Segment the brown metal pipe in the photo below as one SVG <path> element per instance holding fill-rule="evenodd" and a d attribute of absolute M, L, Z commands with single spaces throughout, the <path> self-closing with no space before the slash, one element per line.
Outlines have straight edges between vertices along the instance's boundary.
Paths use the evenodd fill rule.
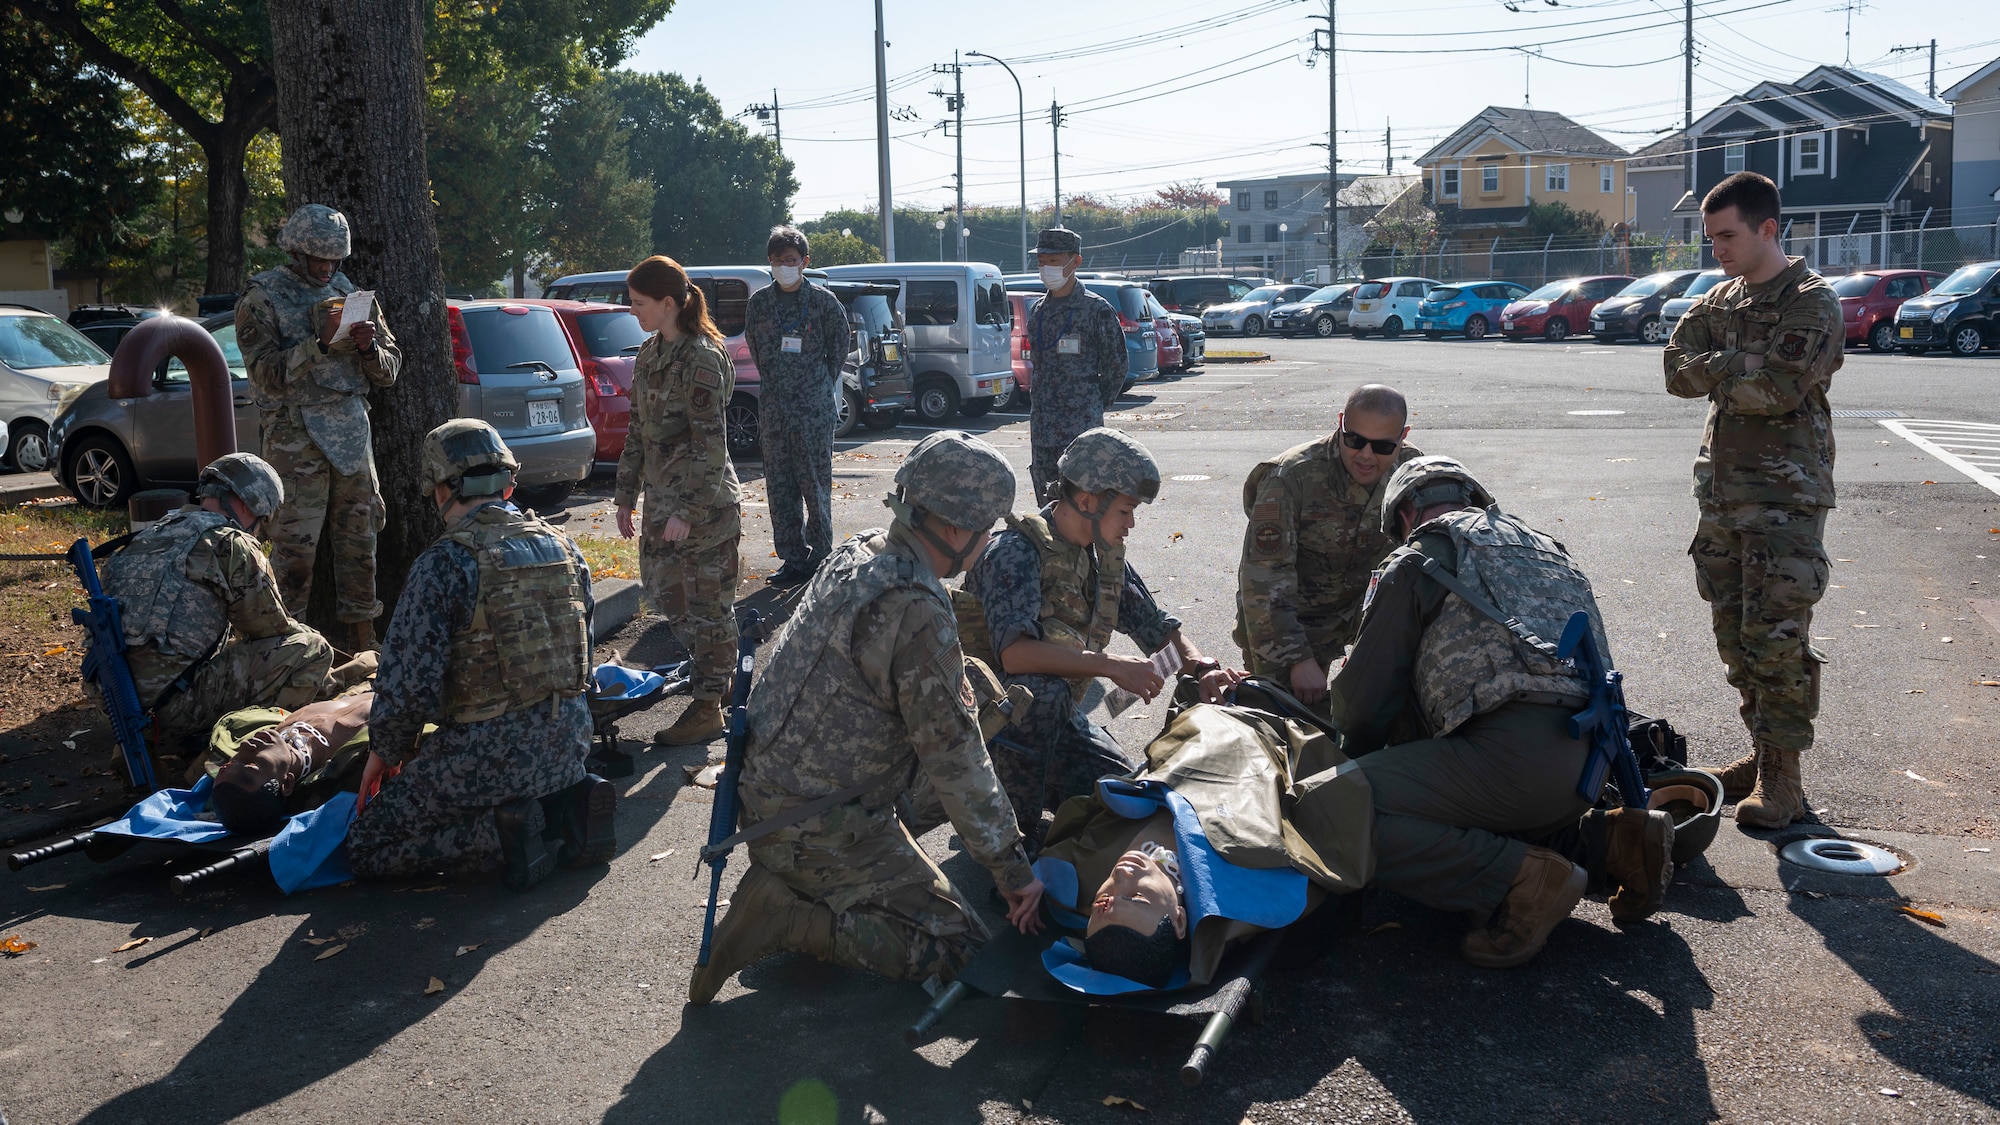
<path fill-rule="evenodd" d="M 226 358 L 211 334 L 195 321 L 169 314 L 141 320 L 121 341 L 113 357 L 107 387 L 108 396 L 115 399 L 140 398 L 153 394 L 155 373 L 166 358 L 180 358 L 190 374 L 198 471 L 222 456 L 238 451 L 231 379 Z"/>

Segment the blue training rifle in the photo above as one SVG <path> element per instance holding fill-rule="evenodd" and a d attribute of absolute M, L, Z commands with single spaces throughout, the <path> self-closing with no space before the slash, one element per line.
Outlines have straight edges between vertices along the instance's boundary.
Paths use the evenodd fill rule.
<path fill-rule="evenodd" d="M 91 643 L 82 665 L 83 678 L 96 683 L 112 722 L 113 729 L 133 785 L 151 793 L 158 790 L 145 735 L 151 722 L 138 697 L 136 686 L 124 656 L 126 648 L 119 602 L 103 592 L 89 542 L 80 538 L 68 549 L 67 556 L 87 595 L 88 609 L 72 608 L 73 621 L 87 629 Z"/>
<path fill-rule="evenodd" d="M 1595 803 L 1608 776 L 1614 771 L 1622 803 L 1629 808 L 1646 809 L 1650 795 L 1628 738 L 1629 722 L 1622 689 L 1622 672 L 1609 668 L 1596 647 L 1587 612 L 1577 610 L 1568 620 L 1557 648 L 1557 658 L 1571 660 L 1585 678 L 1591 695 L 1588 707 L 1569 718 L 1567 725 L 1571 737 L 1589 739 L 1591 750 L 1577 785 L 1578 796 Z"/>
<path fill-rule="evenodd" d="M 748 610 L 739 621 L 739 649 L 730 710 L 725 761 L 716 786 L 707 844 L 699 859 L 710 867 L 710 884 L 696 966 L 705 966 L 709 959 L 723 872 L 726 865 L 730 839 L 736 832 L 741 809 L 737 786 L 743 769 L 747 740 L 747 705 L 755 663 L 755 652 L 759 639 L 759 614 Z"/>

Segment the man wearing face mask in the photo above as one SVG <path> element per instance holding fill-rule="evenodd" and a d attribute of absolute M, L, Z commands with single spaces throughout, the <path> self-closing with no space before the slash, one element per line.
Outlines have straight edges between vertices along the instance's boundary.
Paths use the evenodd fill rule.
<path fill-rule="evenodd" d="M 832 394 L 853 344 L 845 309 L 834 295 L 807 282 L 803 272 L 810 260 L 807 236 L 792 226 L 773 228 L 766 247 L 774 284 L 753 294 L 746 309 L 745 336 L 760 377 L 759 436 L 775 550 L 784 563 L 770 580 L 773 585 L 794 586 L 810 578 L 832 548 L 831 469 L 836 412 Z"/>
<path fill-rule="evenodd" d="M 1031 477 L 1038 506 L 1056 501 L 1059 483 L 1058 462 L 1064 451 L 1081 433 L 1104 425 L 1104 413 L 1121 392 L 1130 369 L 1123 329 L 1111 304 L 1076 281 L 1075 275 L 1082 263 L 1082 241 L 1078 233 L 1059 227 L 1042 231 L 1037 247 L 1040 274 L 1047 292 L 1029 311 L 1027 329 L 1033 391 L 1030 401 Z"/>
<path fill-rule="evenodd" d="M 383 611 L 375 590 L 375 539 L 386 517 L 374 466 L 366 392 L 394 384 L 400 369 L 400 351 L 376 302 L 368 317 L 337 336 L 345 302 L 357 288 L 337 267 L 352 251 L 347 217 L 327 206 L 309 203 L 287 219 L 277 241 L 293 258 L 288 264 L 257 274 L 236 310 L 237 339 L 263 421 L 262 453 L 287 483 L 285 503 L 270 521 L 265 535 L 272 545 L 271 559 L 288 611 L 302 615 L 309 599 L 321 533 L 330 531 L 337 620 L 350 628 L 340 642 L 354 652 L 375 647 L 373 621 Z"/>
<path fill-rule="evenodd" d="M 592 722 L 584 696 L 592 667 L 588 620 L 593 607 L 588 566 L 575 544 L 561 531 L 510 503 L 518 462 L 491 426 L 479 420 L 454 418 L 425 437 L 422 482 L 444 520 L 446 533 L 415 560 L 385 637 L 369 722 L 371 749 L 361 785 L 365 803 L 348 833 L 348 856 L 355 872 L 368 878 L 501 868 L 506 887 L 526 891 L 559 864 L 573 866 L 607 862 L 614 851 L 615 787 L 585 771 Z"/>
<path fill-rule="evenodd" d="M 984 923 L 914 838 L 948 818 L 969 855 L 991 873 L 1017 927 L 1035 929 L 1041 893 L 983 741 L 950 602 L 944 586 L 985 545 L 991 523 L 1009 510 L 1016 488 L 1013 469 L 996 449 L 961 431 L 940 431 L 917 443 L 896 475 L 890 528 L 860 532 L 832 553 L 771 647 L 748 703 L 750 741 L 739 786 L 750 863 L 714 936 L 710 961 L 690 978 L 689 1002 L 706 1005 L 731 975 L 768 955 L 794 951 L 901 980 L 951 979 L 986 935 Z"/>
<path fill-rule="evenodd" d="M 119 601 L 127 646 L 126 657 L 142 706 L 152 713 L 161 746 L 178 750 L 187 739 L 204 740 L 222 714 L 248 706 L 299 707 L 321 697 L 327 688 L 334 650 L 324 637 L 289 615 L 255 533 L 280 507 L 285 488 L 276 471 L 257 455 L 234 452 L 203 468 L 197 488 L 198 502 L 162 517 L 103 565 L 104 591 Z"/>

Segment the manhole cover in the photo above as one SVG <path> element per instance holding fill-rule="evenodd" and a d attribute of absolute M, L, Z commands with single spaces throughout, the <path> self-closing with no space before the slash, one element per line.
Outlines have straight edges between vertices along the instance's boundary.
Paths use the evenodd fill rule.
<path fill-rule="evenodd" d="M 1575 416 L 1613 416 L 1626 414 L 1624 410 L 1608 409 L 1588 409 L 1584 410 L 1572 410 L 1566 413 Z"/>
<path fill-rule="evenodd" d="M 1846 875 L 1878 876 L 1895 873 L 1904 866 L 1903 860 L 1895 853 L 1878 846 L 1855 840 L 1836 838 L 1815 838 L 1795 841 L 1782 849 L 1780 855 L 1783 860 L 1810 869 Z"/>
<path fill-rule="evenodd" d="M 1172 476 L 1170 479 L 1177 482 L 1196 482 L 1207 481 L 1213 478 L 1209 476 L 1200 474 L 1183 474 Z"/>
<path fill-rule="evenodd" d="M 1876 409 L 1835 409 L 1831 411 L 1831 416 L 1837 418 L 1864 419 L 1888 419 L 1909 417 L 1904 413 L 1898 410 Z"/>

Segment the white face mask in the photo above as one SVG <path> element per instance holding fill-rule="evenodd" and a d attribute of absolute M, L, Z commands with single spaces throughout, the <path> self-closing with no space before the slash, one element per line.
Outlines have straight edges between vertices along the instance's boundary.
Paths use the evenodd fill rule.
<path fill-rule="evenodd" d="M 1045 286 L 1051 289 L 1059 288 L 1066 283 L 1066 268 L 1062 266 L 1054 266 L 1044 265 L 1039 267 L 1040 276 Z"/>
<path fill-rule="evenodd" d="M 772 267 L 773 275 L 776 282 L 783 287 L 790 288 L 798 284 L 802 275 L 802 268 L 797 266 L 790 266 L 781 265 Z"/>

